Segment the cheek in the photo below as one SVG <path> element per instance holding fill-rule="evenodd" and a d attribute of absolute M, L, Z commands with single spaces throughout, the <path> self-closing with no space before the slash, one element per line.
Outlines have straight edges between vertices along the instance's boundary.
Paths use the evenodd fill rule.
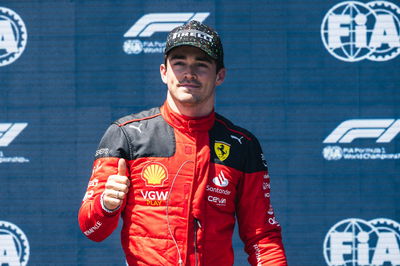
<path fill-rule="evenodd" d="M 215 86 L 217 77 L 215 76 L 217 75 L 211 75 L 207 74 L 209 75 L 204 75 L 201 80 L 202 80 L 202 83 L 208 86 Z"/>
<path fill-rule="evenodd" d="M 166 83 L 169 84 L 173 83 L 176 78 L 174 74 L 170 71 L 167 70 L 166 74 L 165 75 Z"/>
<path fill-rule="evenodd" d="M 169 74 L 168 79 L 168 83 L 174 85 L 178 83 L 177 80 L 178 82 L 178 77 L 174 74 Z"/>

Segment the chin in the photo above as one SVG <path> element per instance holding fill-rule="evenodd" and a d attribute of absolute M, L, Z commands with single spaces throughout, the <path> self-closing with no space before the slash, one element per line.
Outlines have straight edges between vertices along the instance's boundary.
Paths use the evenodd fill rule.
<path fill-rule="evenodd" d="M 181 104 L 189 105 L 193 105 L 198 103 L 199 102 L 197 98 L 193 97 L 182 97 L 178 98 L 178 99 Z"/>

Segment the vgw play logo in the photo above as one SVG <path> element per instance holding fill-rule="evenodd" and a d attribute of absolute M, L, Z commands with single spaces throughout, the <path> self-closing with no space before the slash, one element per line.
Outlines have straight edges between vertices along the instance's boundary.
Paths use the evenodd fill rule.
<path fill-rule="evenodd" d="M 336 223 L 328 232 L 324 241 L 323 251 L 326 262 L 329 266 L 339 265 L 350 266 L 357 266 L 372 265 L 376 266 L 395 265 L 400 265 L 400 225 L 395 221 L 388 219 L 382 218 L 366 221 L 361 219 L 351 218 Z"/>
<path fill-rule="evenodd" d="M 342 159 L 353 160 L 377 160 L 400 159 L 400 153 L 391 152 L 388 150 L 394 146 L 390 145 L 400 133 L 400 119 L 351 119 L 340 123 L 323 141 L 324 144 L 331 144 L 324 148 L 322 153 L 324 158 L 327 160 L 338 160 Z M 352 144 L 352 142 L 357 140 L 358 144 L 356 145 Z M 374 145 L 370 145 L 372 141 L 370 140 L 375 140 Z M 366 147 L 364 143 L 370 144 Z"/>
<path fill-rule="evenodd" d="M 130 55 L 133 54 L 135 55 L 143 53 L 147 54 L 150 53 L 163 53 L 165 48 L 165 43 L 166 35 L 162 40 L 152 37 L 154 33 L 163 32 L 169 32 L 176 27 L 180 26 L 192 20 L 196 20 L 202 22 L 211 14 L 207 12 L 190 12 L 188 13 L 151 13 L 143 15 L 124 35 L 125 41 L 123 45 L 123 49 L 125 53 Z"/>
<path fill-rule="evenodd" d="M 4 221 L 0 221 L 0 265 L 7 265 L 11 266 L 18 265 L 24 266 L 27 265 L 30 253 L 30 249 L 28 240 L 26 236 L 22 230 L 17 226 L 9 222 Z"/>
<path fill-rule="evenodd" d="M 8 65 L 12 63 L 18 59 L 22 54 L 26 46 L 27 40 L 27 31 L 24 23 L 20 16 L 12 10 L 4 7 L 0 7 L 0 67 Z"/>
<path fill-rule="evenodd" d="M 354 62 L 366 59 L 373 61 L 386 61 L 395 58 L 400 52 L 400 8 L 391 2 L 385 1 L 372 1 L 367 3 L 363 3 L 358 1 L 346 1 L 336 5 L 328 11 L 323 20 L 321 27 L 321 35 L 323 43 L 325 47 L 331 55 L 340 60 L 348 62 Z"/>

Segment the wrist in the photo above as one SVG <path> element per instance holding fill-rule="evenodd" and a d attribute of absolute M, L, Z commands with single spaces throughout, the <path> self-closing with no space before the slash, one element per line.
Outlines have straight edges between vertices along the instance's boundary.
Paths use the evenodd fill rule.
<path fill-rule="evenodd" d="M 119 209 L 120 207 L 120 205 L 117 207 L 113 209 L 110 209 L 105 206 L 104 201 L 104 191 L 101 195 L 100 202 L 102 208 L 105 212 L 109 213 L 113 213 Z"/>

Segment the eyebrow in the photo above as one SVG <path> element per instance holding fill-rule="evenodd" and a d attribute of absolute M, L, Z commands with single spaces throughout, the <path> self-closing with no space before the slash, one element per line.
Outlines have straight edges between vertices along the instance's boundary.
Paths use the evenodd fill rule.
<path fill-rule="evenodd" d="M 212 59 L 207 56 L 197 56 L 195 59 L 198 61 L 202 61 L 210 63 L 212 63 Z M 171 60 L 177 59 L 176 60 L 182 59 L 186 59 L 186 56 L 184 55 L 176 54 L 171 56 L 170 60 Z"/>

